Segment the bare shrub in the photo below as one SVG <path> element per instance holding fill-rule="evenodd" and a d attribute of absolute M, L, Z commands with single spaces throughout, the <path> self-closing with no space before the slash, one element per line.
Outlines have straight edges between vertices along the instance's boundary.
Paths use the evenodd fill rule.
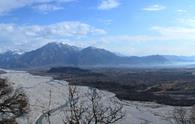
<path fill-rule="evenodd" d="M 193 106 L 191 110 L 190 116 L 191 120 L 191 123 L 194 124 L 195 124 L 195 106 Z"/>
<path fill-rule="evenodd" d="M 64 124 L 111 124 L 118 121 L 122 119 L 125 115 L 122 109 L 123 109 L 123 106 L 119 103 L 118 103 L 114 100 L 109 101 L 108 105 L 104 103 L 103 98 L 103 97 L 100 92 L 99 92 L 95 89 L 90 89 L 88 93 L 86 94 L 86 98 L 81 98 L 79 95 L 77 88 L 74 86 L 70 86 L 69 89 L 68 108 L 66 111 L 66 117 L 62 120 L 64 120 Z"/>
<path fill-rule="evenodd" d="M 11 122 L 14 123 L 15 118 L 19 117 L 28 112 L 28 101 L 26 96 L 22 88 L 17 89 L 13 89 L 13 87 L 6 81 L 8 80 L 0 79 L 0 123 L 7 123 L 9 122 L 11 124 Z"/>
<path fill-rule="evenodd" d="M 187 116 L 187 111 L 182 108 L 175 108 L 173 111 L 173 117 L 174 121 L 178 124 L 187 124 L 188 123 Z"/>
<path fill-rule="evenodd" d="M 172 113 L 172 116 L 170 120 L 172 124 L 195 124 L 195 109 L 193 106 L 191 110 L 186 109 L 181 107 L 175 107 L 175 108 Z"/>

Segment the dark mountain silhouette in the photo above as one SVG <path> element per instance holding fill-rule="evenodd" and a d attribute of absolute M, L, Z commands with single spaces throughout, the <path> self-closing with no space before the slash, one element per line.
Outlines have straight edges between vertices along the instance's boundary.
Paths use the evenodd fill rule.
<path fill-rule="evenodd" d="M 44 67 L 65 66 L 119 66 L 141 66 L 146 65 L 144 66 L 152 65 L 156 64 L 157 65 L 167 64 L 170 63 L 170 60 L 163 56 L 157 55 L 141 57 L 134 56 L 128 57 L 123 57 L 111 52 L 104 49 L 94 48 L 96 47 L 91 47 L 83 48 L 83 49 L 65 44 L 59 43 L 48 43 L 48 44 L 38 49 L 28 52 L 21 54 L 17 54 L 13 52 L 8 52 L 0 54 L 0 67 L 5 68 L 23 68 Z"/>
<path fill-rule="evenodd" d="M 29 52 L 28 52 L 24 54 L 19 57 L 19 61 L 25 65 L 26 66 L 34 67 L 35 66 L 47 66 L 52 65 L 50 66 L 68 65 L 76 65 L 78 60 L 77 61 L 78 56 L 77 58 L 79 52 L 79 48 L 72 46 L 66 45 L 59 43 L 50 43 L 36 50 Z"/>
<path fill-rule="evenodd" d="M 7 51 L 7 52 L 0 54 L 0 67 L 5 68 L 20 68 L 21 67 L 19 63 L 18 65 L 18 59 L 20 55 L 16 53 L 11 51 Z"/>
<path fill-rule="evenodd" d="M 79 64 L 82 65 L 108 65 L 119 64 L 120 58 L 120 57 L 111 52 L 108 51 L 103 49 L 100 49 L 92 47 L 88 47 L 80 51 L 79 56 Z"/>

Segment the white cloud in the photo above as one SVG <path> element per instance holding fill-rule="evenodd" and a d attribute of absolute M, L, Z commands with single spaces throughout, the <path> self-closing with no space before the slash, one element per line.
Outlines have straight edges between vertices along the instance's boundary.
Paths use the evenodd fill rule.
<path fill-rule="evenodd" d="M 187 10 L 183 9 L 179 9 L 175 11 L 179 12 L 178 13 L 182 14 L 187 12 Z"/>
<path fill-rule="evenodd" d="M 178 20 L 179 22 L 180 23 L 187 26 L 194 27 L 195 27 L 195 17 L 190 17 L 192 18 L 183 18 Z"/>
<path fill-rule="evenodd" d="M 149 29 L 150 33 L 150 35 L 145 34 L 135 35 L 123 35 L 105 36 L 99 39 L 99 43 L 103 44 L 103 48 L 107 48 L 111 50 L 112 51 L 119 52 L 128 55 L 145 55 L 158 54 L 185 55 L 194 55 L 195 49 L 194 51 L 195 43 L 195 28 L 191 27 L 180 27 L 172 26 L 168 27 L 158 26 L 154 26 Z M 113 47 L 108 47 L 111 46 Z"/>
<path fill-rule="evenodd" d="M 101 41 L 106 42 L 118 41 L 121 42 L 125 41 L 126 42 L 136 42 L 145 41 L 149 41 L 153 40 L 153 37 L 146 35 L 138 35 L 134 36 L 128 35 L 120 35 L 116 36 L 108 36 L 101 38 Z"/>
<path fill-rule="evenodd" d="M 71 36 L 85 36 L 91 34 L 104 34 L 105 32 L 104 30 L 95 28 L 87 24 L 79 22 L 63 22 L 59 23 L 45 26 L 37 25 L 29 25 L 31 26 L 25 25 L 19 25 L 21 26 L 14 24 L 0 24 L 0 29 L 1 33 L 11 34 L 17 32 L 23 34 L 21 35 L 30 36 L 43 36 L 47 37 L 60 36 L 64 37 Z"/>
<path fill-rule="evenodd" d="M 107 32 L 102 29 L 99 29 L 85 23 L 77 22 L 62 22 L 60 23 L 48 25 L 26 25 L 6 24 L 0 24 L 0 46 L 2 42 L 2 44 L 9 44 L 5 47 L 8 48 L 8 46 L 12 47 L 12 48 L 17 46 L 19 49 L 23 49 L 25 44 L 28 45 L 33 46 L 30 44 L 34 44 L 36 46 L 35 47 L 39 47 L 40 44 L 42 44 L 53 41 L 56 41 L 64 39 L 69 39 L 76 40 L 84 38 L 96 36 L 101 35 L 103 35 Z M 29 48 L 32 49 L 33 47 L 27 47 L 29 50 Z"/>
<path fill-rule="evenodd" d="M 119 0 L 102 0 L 99 6 L 98 5 L 98 9 L 103 10 L 107 10 L 115 8 L 117 8 L 120 4 Z"/>
<path fill-rule="evenodd" d="M 152 27 L 151 29 L 159 34 L 160 35 L 158 35 L 154 38 L 157 40 L 176 40 L 181 41 L 181 40 L 185 41 L 189 41 L 190 39 L 190 41 L 195 40 L 195 28 L 189 27 L 165 27 L 155 26 L 157 27 Z"/>
<path fill-rule="evenodd" d="M 155 5 L 151 5 L 144 8 L 142 9 L 145 11 L 159 11 L 167 9 L 165 8 L 167 7 L 162 5 L 156 4 Z"/>
<path fill-rule="evenodd" d="M 44 4 L 51 3 L 62 3 L 74 1 L 76 0 L 0 0 L 0 15 L 4 15 L 16 9 L 21 8 L 27 6 L 31 6 L 35 4 L 42 4 L 46 3 Z M 51 8 L 49 9 L 52 9 L 52 7 L 51 6 L 47 9 Z M 53 8 L 54 9 L 54 6 Z"/>
<path fill-rule="evenodd" d="M 12 10 L 22 7 L 23 7 L 29 3 L 25 0 L 1 0 L 0 3 L 0 15 L 2 15 L 6 14 L 6 13 L 11 11 Z"/>
<path fill-rule="evenodd" d="M 44 13 L 49 13 L 47 12 L 54 11 L 64 9 L 63 7 L 59 6 L 49 3 L 43 3 L 45 4 L 41 4 L 34 6 L 33 5 L 33 9 L 40 11 Z"/>
<path fill-rule="evenodd" d="M 171 41 L 176 41 L 180 42 L 181 40 L 186 42 L 189 41 L 195 41 L 195 28 L 183 27 L 167 27 L 155 26 L 150 29 L 154 34 L 155 35 L 128 35 L 110 36 L 106 36 L 101 38 L 100 40 L 104 42 L 111 42 L 115 41 L 122 42 L 142 42 L 157 41 L 155 42 L 162 41 L 166 41 L 164 42 Z"/>
<path fill-rule="evenodd" d="M 109 25 L 112 24 L 113 20 L 111 19 L 99 19 L 98 21 L 103 24 L 105 25 Z"/>

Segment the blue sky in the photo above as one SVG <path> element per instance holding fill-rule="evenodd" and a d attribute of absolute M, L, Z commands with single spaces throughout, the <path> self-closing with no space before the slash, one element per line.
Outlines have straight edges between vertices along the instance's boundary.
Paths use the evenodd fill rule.
<path fill-rule="evenodd" d="M 0 52 L 3 52 L 7 50 L 15 50 L 28 51 L 39 47 L 50 42 L 60 42 L 81 47 L 92 46 L 103 48 L 126 55 L 137 55 L 141 56 L 154 54 L 179 55 L 195 55 L 195 17 L 193 13 L 195 13 L 195 0 L 0 0 Z"/>

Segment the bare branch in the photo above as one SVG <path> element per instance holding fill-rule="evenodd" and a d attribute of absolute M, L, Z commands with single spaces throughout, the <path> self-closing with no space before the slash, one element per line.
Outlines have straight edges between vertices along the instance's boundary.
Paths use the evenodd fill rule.
<path fill-rule="evenodd" d="M 81 98 L 79 95 L 77 88 L 74 86 L 70 86 L 69 91 L 69 99 L 68 97 L 69 106 L 68 113 L 66 113 L 66 119 L 63 119 L 64 123 L 65 124 L 106 124 L 110 124 L 118 121 L 122 119 L 125 115 L 122 110 L 123 108 L 124 107 L 120 104 L 112 101 L 108 101 L 111 103 L 107 104 L 104 104 L 103 97 L 100 92 L 99 92 L 95 89 L 90 89 L 88 93 L 86 95 L 87 99 L 86 101 L 85 102 L 81 102 L 82 100 L 80 99 L 86 99 L 86 98 Z"/>
<path fill-rule="evenodd" d="M 9 120 L 13 120 L 12 121 L 16 118 L 23 115 L 23 114 L 27 113 L 29 109 L 28 100 L 22 88 L 16 89 L 14 90 L 8 82 L 7 80 L 1 79 L 0 80 L 0 122 L 4 122 L 3 123 L 6 121 L 7 123 Z"/>

